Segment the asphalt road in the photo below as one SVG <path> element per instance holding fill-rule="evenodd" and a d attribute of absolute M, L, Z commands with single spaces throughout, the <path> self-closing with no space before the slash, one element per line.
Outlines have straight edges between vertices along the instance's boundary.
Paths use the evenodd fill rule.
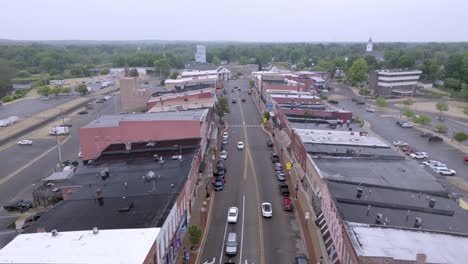
<path fill-rule="evenodd" d="M 21 146 L 13 145 L 6 149 L 0 151 L 0 166 L 1 170 L 0 177 L 0 205 L 19 199 L 31 199 L 34 188 L 44 178 L 54 171 L 58 162 L 58 154 L 55 137 L 48 139 L 33 139 L 33 146 Z M 61 143 L 61 148 L 62 160 L 78 160 L 77 155 L 79 151 L 79 128 L 93 120 L 99 115 L 114 113 L 116 107 L 112 99 L 104 103 L 95 105 L 95 109 L 90 111 L 88 115 L 78 115 L 74 117 L 67 123 L 71 123 L 70 134 Z M 6 212 L 2 209 L 0 209 L 0 214 L 5 216 Z M 119 102 L 118 97 L 114 95 L 116 104 Z"/>
<path fill-rule="evenodd" d="M 351 101 L 351 97 L 355 97 L 351 90 L 340 85 L 335 87 L 330 94 L 339 94 L 347 97 L 346 99 L 338 100 L 339 104 L 336 107 L 344 108 L 353 112 L 353 116 L 357 116 L 364 119 L 370 123 L 372 131 L 376 133 L 391 144 L 395 140 L 399 140 L 404 141 L 413 146 L 419 151 L 423 151 L 428 153 L 430 159 L 441 161 L 446 164 L 450 169 L 454 169 L 457 173 L 457 176 L 462 178 L 468 181 L 468 166 L 463 162 L 464 153 L 448 144 L 444 143 L 429 143 L 427 139 L 420 137 L 420 131 L 414 128 L 402 128 L 396 125 L 397 118 L 386 116 L 390 113 L 385 113 L 377 111 L 374 113 L 365 112 L 366 105 L 358 105 Z M 457 188 L 447 183 L 447 178 L 434 173 L 430 169 L 426 169 L 436 177 L 436 179 L 450 191 L 455 192 L 461 192 Z"/>
<path fill-rule="evenodd" d="M 251 96 L 247 95 L 248 85 L 247 79 L 228 82 L 226 89 L 230 107 L 230 114 L 225 118 L 229 126 L 228 157 L 225 163 L 227 170 L 227 182 L 223 191 L 214 193 L 214 200 L 210 225 L 200 263 L 209 262 L 215 258 L 215 263 L 227 263 L 231 261 L 235 263 L 291 263 L 295 255 L 304 253 L 304 247 L 295 213 L 283 211 L 281 205 L 282 197 L 279 192 L 278 185 L 270 158 L 271 149 L 266 146 L 267 135 L 261 128 L 261 118 Z M 228 232 L 237 232 L 239 246 L 237 255 L 231 258 L 227 257 L 224 251 Z M 227 224 L 227 211 L 230 206 L 235 206 L 239 208 L 239 216 L 237 224 Z M 273 208 L 273 217 L 269 219 L 263 218 L 261 214 L 260 204 L 265 201 L 271 203 Z M 237 150 L 237 141 L 243 141 L 245 145 L 245 150 Z M 232 93 L 231 88 L 238 85 L 243 90 Z M 231 103 L 232 98 L 238 99 L 236 104 Z M 242 103 L 240 98 L 245 98 L 246 102 Z M 291 188 L 291 193 L 295 192 Z"/>

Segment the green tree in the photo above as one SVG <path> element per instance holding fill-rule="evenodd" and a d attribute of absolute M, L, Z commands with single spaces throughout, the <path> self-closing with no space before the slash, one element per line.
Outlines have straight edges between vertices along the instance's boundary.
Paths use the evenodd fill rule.
<path fill-rule="evenodd" d="M 192 244 L 192 245 L 196 245 L 200 242 L 202 235 L 202 231 L 197 225 L 193 225 L 188 228 L 188 233 L 189 239 Z"/>
<path fill-rule="evenodd" d="M 380 96 L 376 99 L 376 102 L 377 106 L 382 107 L 388 106 L 387 105 L 387 103 L 385 98 Z"/>
<path fill-rule="evenodd" d="M 413 110 L 408 109 L 404 109 L 402 112 L 402 115 L 407 117 L 408 118 L 413 118 L 415 114 Z"/>
<path fill-rule="evenodd" d="M 139 75 L 138 70 L 135 68 L 133 68 L 128 71 L 128 76 L 131 77 L 138 77 Z"/>
<path fill-rule="evenodd" d="M 445 87 L 450 88 L 455 90 L 459 90 L 461 88 L 461 84 L 460 80 L 451 78 L 447 78 L 446 80 L 445 78 L 444 85 Z"/>
<path fill-rule="evenodd" d="M 404 105 L 409 107 L 413 105 L 414 104 L 414 100 L 413 100 L 409 98 L 409 99 L 404 100 L 403 103 Z"/>
<path fill-rule="evenodd" d="M 430 117 L 424 114 L 422 114 L 413 118 L 413 122 L 422 125 L 420 126 L 425 126 L 431 123 L 432 121 Z"/>
<path fill-rule="evenodd" d="M 154 64 L 156 74 L 161 77 L 163 78 L 167 78 L 168 75 L 169 77 L 171 66 L 166 58 L 164 58 L 154 61 L 153 66 Z"/>
<path fill-rule="evenodd" d="M 415 62 L 415 57 L 408 54 L 405 54 L 399 58 L 399 68 L 410 68 L 414 66 Z"/>
<path fill-rule="evenodd" d="M 367 62 L 363 59 L 359 59 L 354 62 L 349 70 L 347 75 L 347 79 L 350 81 L 353 86 L 357 84 L 358 83 L 366 81 L 368 77 L 368 67 Z"/>
<path fill-rule="evenodd" d="M 249 80 L 249 84 L 250 88 L 253 88 L 255 84 L 256 83 L 252 80 Z"/>
<path fill-rule="evenodd" d="M 228 101 L 226 97 L 222 97 L 220 98 L 219 98 L 218 102 L 215 107 L 216 114 L 217 114 L 221 121 L 225 115 L 225 114 L 230 112 Z"/>
<path fill-rule="evenodd" d="M 462 142 L 468 140 L 468 134 L 463 132 L 458 132 L 454 134 L 453 137 L 455 140 L 461 143 Z"/>
<path fill-rule="evenodd" d="M 110 73 L 110 70 L 108 69 L 104 69 L 100 71 L 100 75 L 106 75 Z"/>
<path fill-rule="evenodd" d="M 81 84 L 76 88 L 76 92 L 77 92 L 82 95 L 86 94 L 88 91 L 87 86 L 85 84 Z"/>
<path fill-rule="evenodd" d="M 439 124 L 435 126 L 435 132 L 440 133 L 446 133 L 448 131 L 448 127 L 446 125 L 442 124 Z"/>
<path fill-rule="evenodd" d="M 463 109 L 463 113 L 466 115 L 468 115 L 468 107 L 466 107 Z"/>
<path fill-rule="evenodd" d="M 399 62 L 400 55 L 400 51 L 398 50 L 386 50 L 384 53 L 384 61 L 385 67 L 390 68 L 398 68 L 399 66 L 400 60 Z"/>
<path fill-rule="evenodd" d="M 432 59 L 428 59 L 430 60 L 425 60 L 423 64 L 421 66 L 422 74 L 422 78 L 428 80 L 433 81 L 433 82 L 440 78 L 441 76 L 441 72 L 440 67 L 436 60 Z"/>
<path fill-rule="evenodd" d="M 57 86 L 50 88 L 50 93 L 55 95 L 56 96 L 60 93 L 61 93 L 63 89 L 64 88 L 60 86 Z"/>
<path fill-rule="evenodd" d="M 212 62 L 212 64 L 216 65 L 220 65 L 221 63 L 220 59 L 216 56 L 214 56 L 211 62 Z"/>
<path fill-rule="evenodd" d="M 21 78 L 27 78 L 31 76 L 31 75 L 28 71 L 24 70 L 19 71 L 16 75 L 16 77 Z"/>
<path fill-rule="evenodd" d="M 265 111 L 264 116 L 264 118 L 268 119 L 267 120 L 267 121 L 270 120 L 271 117 L 269 111 Z"/>
<path fill-rule="evenodd" d="M 444 112 L 445 112 L 449 110 L 449 107 L 447 102 L 445 101 L 440 101 L 438 103 L 437 101 L 436 107 L 437 109 L 440 113 L 441 116 L 443 111 Z"/>
<path fill-rule="evenodd" d="M 181 74 L 177 71 L 175 71 L 171 74 L 170 78 L 173 79 L 177 79 L 177 77 Z"/>
<path fill-rule="evenodd" d="M 62 87 L 61 92 L 62 93 L 67 94 L 71 93 L 71 88 L 69 87 Z"/>
<path fill-rule="evenodd" d="M 49 96 L 51 92 L 51 88 L 49 86 L 45 85 L 43 86 L 42 86 L 37 89 L 37 93 L 45 97 L 48 97 Z"/>

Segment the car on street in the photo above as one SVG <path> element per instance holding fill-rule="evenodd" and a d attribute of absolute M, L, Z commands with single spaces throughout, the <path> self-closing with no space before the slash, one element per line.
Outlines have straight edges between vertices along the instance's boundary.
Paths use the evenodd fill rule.
<path fill-rule="evenodd" d="M 228 139 L 229 136 L 227 131 L 223 132 L 223 137 L 222 135 L 223 139 L 225 138 Z"/>
<path fill-rule="evenodd" d="M 291 199 L 289 197 L 285 196 L 284 198 L 283 196 L 282 202 L 282 206 L 283 210 L 288 211 L 294 210 L 293 209 L 293 205 Z"/>
<path fill-rule="evenodd" d="M 353 102 L 357 102 L 359 100 L 356 98 L 351 98 L 352 103 Z"/>
<path fill-rule="evenodd" d="M 33 141 L 32 143 L 32 140 L 25 139 L 20 141 L 16 144 L 21 145 L 32 145 Z"/>
<path fill-rule="evenodd" d="M 237 248 L 238 244 L 237 239 L 237 234 L 233 232 L 229 232 L 228 235 L 225 246 L 225 252 L 227 256 L 235 256 L 237 253 Z"/>
<path fill-rule="evenodd" d="M 265 202 L 264 202 L 261 204 L 262 216 L 266 218 L 271 218 L 272 216 L 272 208 L 271 203 Z"/>
<path fill-rule="evenodd" d="M 280 184 L 279 187 L 280 194 L 283 196 L 290 196 L 290 193 L 289 188 L 287 184 Z"/>
<path fill-rule="evenodd" d="M 220 149 L 222 150 L 226 150 L 227 148 L 227 143 L 221 143 L 221 145 Z"/>
<path fill-rule="evenodd" d="M 25 229 L 31 225 L 39 219 L 42 215 L 42 213 L 38 212 L 40 213 L 37 213 L 27 217 L 24 222 L 21 228 L 22 229 L 24 230 Z"/>
<path fill-rule="evenodd" d="M 266 143 L 267 147 L 273 147 L 273 143 L 271 139 L 267 139 Z"/>
<path fill-rule="evenodd" d="M 279 163 L 275 163 L 275 171 L 282 171 L 282 167 L 281 163 L 277 162 Z"/>
<path fill-rule="evenodd" d="M 337 104 L 340 103 L 336 100 L 329 100 L 327 101 L 331 104 Z"/>
<path fill-rule="evenodd" d="M 402 128 L 412 128 L 413 126 L 411 123 L 407 122 L 403 122 L 401 125 Z"/>
<path fill-rule="evenodd" d="M 286 180 L 285 175 L 285 173 L 284 172 L 280 170 L 281 171 L 276 171 L 276 176 L 277 180 L 281 181 L 285 181 Z"/>
<path fill-rule="evenodd" d="M 433 136 L 433 134 L 428 132 L 422 132 L 420 135 L 421 137 L 426 138 Z"/>
<path fill-rule="evenodd" d="M 429 138 L 428 136 L 428 141 L 431 142 L 442 142 L 443 140 L 441 137 L 437 136 L 430 136 Z"/>
<path fill-rule="evenodd" d="M 432 167 L 430 168 L 437 167 L 446 167 L 446 164 L 443 163 L 435 160 L 427 160 L 429 161 L 425 161 L 421 163 L 422 165 Z"/>
<path fill-rule="evenodd" d="M 231 207 L 228 209 L 227 222 L 230 223 L 237 223 L 238 217 L 238 208 L 236 207 Z"/>
<path fill-rule="evenodd" d="M 464 156 L 464 161 L 467 162 L 468 162 L 468 156 Z"/>
<path fill-rule="evenodd" d="M 216 176 L 213 184 L 215 192 L 216 191 L 222 191 L 223 189 L 224 182 L 222 181 L 224 181 L 224 177 L 222 176 L 217 176 L 217 178 Z"/>
<path fill-rule="evenodd" d="M 78 113 L 78 114 L 83 115 L 88 114 L 88 111 L 84 110 L 79 112 Z"/>
<path fill-rule="evenodd" d="M 244 148 L 244 143 L 241 141 L 240 140 L 237 144 L 237 148 L 240 150 L 243 150 Z"/>
<path fill-rule="evenodd" d="M 432 170 L 437 173 L 441 175 L 448 176 L 452 176 L 456 175 L 456 171 L 455 170 L 449 169 L 445 167 L 436 167 Z"/>
<path fill-rule="evenodd" d="M 280 162 L 279 156 L 274 152 L 271 152 L 270 156 L 272 161 L 272 163 L 276 163 Z"/>
<path fill-rule="evenodd" d="M 228 142 L 227 138 L 223 138 L 222 140 L 222 144 L 227 144 Z"/>
<path fill-rule="evenodd" d="M 33 207 L 33 203 L 31 201 L 25 200 L 19 200 L 3 206 L 3 208 L 7 211 L 25 211 Z"/>
<path fill-rule="evenodd" d="M 393 141 L 393 145 L 399 147 L 404 147 L 409 146 L 409 144 L 405 142 L 397 140 L 398 141 Z"/>
<path fill-rule="evenodd" d="M 355 103 L 358 105 L 363 105 L 366 103 L 364 101 L 360 101 L 360 100 Z"/>
<path fill-rule="evenodd" d="M 222 150 L 220 154 L 220 158 L 221 158 L 225 160 L 227 159 L 227 154 L 228 156 L 227 150 Z"/>
<path fill-rule="evenodd" d="M 237 103 L 236 99 L 232 99 L 232 103 L 235 104 L 233 103 Z"/>
<path fill-rule="evenodd" d="M 241 101 L 244 102 L 247 100 L 244 98 L 242 98 Z"/>
<path fill-rule="evenodd" d="M 309 264 L 309 262 L 308 258 L 304 255 L 300 255 L 296 256 L 294 260 L 294 264 Z"/>
<path fill-rule="evenodd" d="M 409 157 L 413 159 L 423 159 L 428 158 L 428 154 L 425 152 L 417 152 L 409 154 Z"/>
<path fill-rule="evenodd" d="M 374 113 L 375 111 L 373 108 L 369 107 L 367 107 L 366 110 L 368 112 Z"/>

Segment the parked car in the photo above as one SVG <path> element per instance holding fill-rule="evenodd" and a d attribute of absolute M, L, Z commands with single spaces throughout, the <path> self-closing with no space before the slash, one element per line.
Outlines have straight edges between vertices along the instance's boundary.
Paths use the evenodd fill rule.
<path fill-rule="evenodd" d="M 236 99 L 232 99 L 232 103 L 235 104 L 233 103 L 237 103 Z"/>
<path fill-rule="evenodd" d="M 272 163 L 276 163 L 280 162 L 279 156 L 274 152 L 271 152 L 270 157 L 272 161 Z"/>
<path fill-rule="evenodd" d="M 247 100 L 244 98 L 242 98 L 241 101 L 244 102 Z"/>
<path fill-rule="evenodd" d="M 283 210 L 288 211 L 289 211 L 293 210 L 293 206 L 292 202 L 289 197 L 285 196 L 282 201 L 282 206 Z"/>
<path fill-rule="evenodd" d="M 468 162 L 468 156 L 464 156 L 464 161 L 467 162 Z"/>
<path fill-rule="evenodd" d="M 31 201 L 25 200 L 18 200 L 4 206 L 2 207 L 7 211 L 25 211 L 33 207 L 33 203 Z"/>
<path fill-rule="evenodd" d="M 21 145 L 32 145 L 33 141 L 32 143 L 32 140 L 25 139 L 20 141 L 16 144 Z"/>
<path fill-rule="evenodd" d="M 31 225 L 39 219 L 42 215 L 42 213 L 37 213 L 27 217 L 24 222 L 21 228 L 24 230 L 25 229 Z"/>
<path fill-rule="evenodd" d="M 446 167 L 446 164 L 440 162 L 435 160 L 427 160 L 429 161 L 425 161 L 420 164 L 423 164 L 424 166 L 435 167 L 435 166 L 442 167 Z"/>
<path fill-rule="evenodd" d="M 223 139 L 225 138 L 228 139 L 229 136 L 227 131 L 223 132 L 223 137 L 222 135 Z"/>
<path fill-rule="evenodd" d="M 78 114 L 83 115 L 88 114 L 88 111 L 84 110 L 79 112 L 78 113 Z"/>
<path fill-rule="evenodd" d="M 442 142 L 443 140 L 441 137 L 437 136 L 430 136 L 428 139 L 429 142 Z"/>
<path fill-rule="evenodd" d="M 221 143 L 220 149 L 222 150 L 226 150 L 227 148 L 227 143 Z"/>
<path fill-rule="evenodd" d="M 444 121 L 445 119 L 445 117 L 443 116 L 437 116 L 434 118 L 440 121 Z"/>
<path fill-rule="evenodd" d="M 290 193 L 288 185 L 280 185 L 279 188 L 280 194 L 283 196 L 290 196 Z"/>
<path fill-rule="evenodd" d="M 271 139 L 267 139 L 266 143 L 267 147 L 273 147 L 273 143 Z"/>
<path fill-rule="evenodd" d="M 435 172 L 441 175 L 448 176 L 452 176 L 456 175 L 456 171 L 451 169 L 449 169 L 445 167 L 437 167 L 433 168 L 434 171 Z"/>
<path fill-rule="evenodd" d="M 353 102 L 357 102 L 359 100 L 356 98 L 352 98 L 351 101 Z"/>
<path fill-rule="evenodd" d="M 294 264 L 309 264 L 309 261 L 307 257 L 303 255 L 300 255 L 296 256 L 294 260 Z"/>
<path fill-rule="evenodd" d="M 409 154 L 409 157 L 413 159 L 421 159 L 428 158 L 428 154 L 425 152 L 417 152 Z"/>
<path fill-rule="evenodd" d="M 355 103 L 358 105 L 364 105 L 365 103 L 366 102 L 360 100 Z"/>
<path fill-rule="evenodd" d="M 402 128 L 412 128 L 413 126 L 411 123 L 407 122 L 403 122 L 401 125 Z"/>
<path fill-rule="evenodd" d="M 224 178 L 222 176 L 219 176 L 215 177 L 215 180 L 213 184 L 214 186 L 214 190 L 217 191 L 222 191 L 223 189 L 224 182 Z"/>
<path fill-rule="evenodd" d="M 271 218 L 272 216 L 272 208 L 271 204 L 267 202 L 264 202 L 261 204 L 262 216 L 266 218 Z"/>
<path fill-rule="evenodd" d="M 237 144 L 237 148 L 240 150 L 243 150 L 244 148 L 244 143 L 241 141 L 240 140 Z"/>
<path fill-rule="evenodd" d="M 281 163 L 275 163 L 275 171 L 282 171 L 282 167 Z"/>
<path fill-rule="evenodd" d="M 373 108 L 369 107 L 367 107 L 366 110 L 368 112 L 374 113 L 375 111 Z"/>
<path fill-rule="evenodd" d="M 227 154 L 228 156 L 227 150 L 222 150 L 220 154 L 220 158 L 221 158 L 225 160 L 227 159 Z"/>
<path fill-rule="evenodd" d="M 394 146 L 403 147 L 409 146 L 409 144 L 405 142 L 397 140 L 398 141 L 393 141 L 393 144 Z"/>
<path fill-rule="evenodd" d="M 237 223 L 238 215 L 238 208 L 236 207 L 231 207 L 228 209 L 227 222 L 230 223 Z"/>
<path fill-rule="evenodd" d="M 281 171 L 276 171 L 276 178 L 280 181 L 284 181 L 286 180 L 284 172 L 280 170 Z"/>
<path fill-rule="evenodd" d="M 431 133 L 427 132 L 423 132 L 419 135 L 422 137 L 431 137 L 434 135 Z"/>
<path fill-rule="evenodd" d="M 340 103 L 336 100 L 329 100 L 327 101 L 331 104 L 337 104 Z"/>

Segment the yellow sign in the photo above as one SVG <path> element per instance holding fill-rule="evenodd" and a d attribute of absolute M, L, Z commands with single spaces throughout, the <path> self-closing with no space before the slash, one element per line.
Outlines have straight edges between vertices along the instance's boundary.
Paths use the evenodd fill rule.
<path fill-rule="evenodd" d="M 286 165 L 287 170 L 290 170 L 292 165 L 290 162 L 287 162 Z"/>
<path fill-rule="evenodd" d="M 266 117 L 264 117 L 263 122 L 266 123 L 268 121 Z"/>

